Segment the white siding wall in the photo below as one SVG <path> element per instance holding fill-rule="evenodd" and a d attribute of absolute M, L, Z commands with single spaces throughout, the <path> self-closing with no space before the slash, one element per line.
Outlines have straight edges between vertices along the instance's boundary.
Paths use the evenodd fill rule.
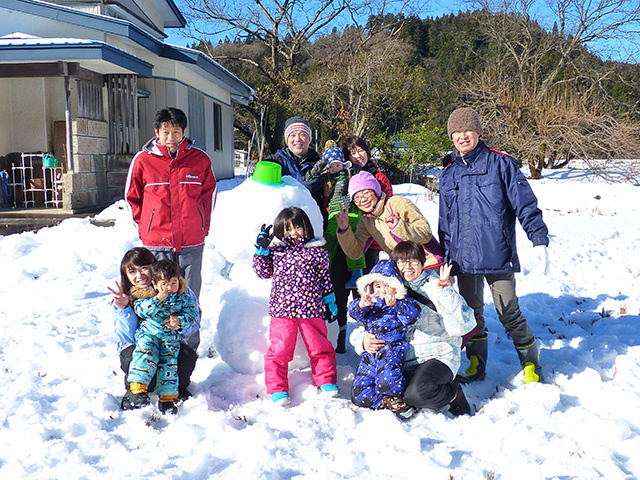
<path fill-rule="evenodd" d="M 11 106 L 11 79 L 0 79 L 0 155 L 4 155 L 12 151 L 12 139 Z"/>
<path fill-rule="evenodd" d="M 232 107 L 212 98 L 205 93 L 205 128 L 207 153 L 212 160 L 214 171 L 217 179 L 225 179 L 232 178 L 234 174 L 233 151 L 234 132 L 233 127 L 233 111 Z M 141 145 L 154 136 L 153 127 L 153 119 L 156 112 L 160 109 L 169 106 L 180 108 L 189 116 L 188 107 L 188 87 L 175 81 L 155 79 L 139 79 L 138 88 L 152 93 L 149 98 L 139 99 L 140 137 Z M 222 106 L 223 126 L 223 150 L 219 151 L 214 150 L 213 108 L 214 101 Z M 189 128 L 187 128 L 187 137 L 189 134 Z"/>

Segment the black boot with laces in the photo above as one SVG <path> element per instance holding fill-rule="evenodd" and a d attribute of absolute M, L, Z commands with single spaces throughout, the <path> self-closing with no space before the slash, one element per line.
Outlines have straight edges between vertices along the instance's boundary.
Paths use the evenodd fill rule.
<path fill-rule="evenodd" d="M 123 397 L 121 403 L 121 408 L 124 410 L 130 410 L 139 409 L 144 407 L 150 404 L 150 400 L 147 393 L 140 393 L 134 394 L 128 390 Z"/>

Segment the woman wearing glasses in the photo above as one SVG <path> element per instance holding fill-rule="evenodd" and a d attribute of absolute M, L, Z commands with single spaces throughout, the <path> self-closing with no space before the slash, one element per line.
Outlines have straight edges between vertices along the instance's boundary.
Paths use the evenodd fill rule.
<path fill-rule="evenodd" d="M 448 405 L 450 414 L 457 416 L 471 413 L 471 409 L 461 387 L 454 379 L 461 362 L 461 349 L 463 338 L 474 334 L 476 324 L 473 311 L 453 287 L 453 282 L 450 276 L 451 267 L 446 265 L 440 266 L 440 276 L 432 269 L 425 270 L 424 266 L 427 258 L 423 248 L 419 243 L 409 241 L 399 243 L 392 251 L 390 257 L 395 263 L 408 291 L 407 296 L 412 297 L 420 304 L 421 312 L 417 321 L 409 327 L 406 335 L 409 346 L 403 362 L 403 372 L 408 379 L 403 401 L 414 410 L 423 409 L 439 409 Z M 384 346 L 385 342 L 359 328 L 351 334 L 350 340 L 357 353 L 367 352 L 373 355 Z M 405 418 L 411 415 L 405 412 Z"/>
<path fill-rule="evenodd" d="M 370 147 L 364 139 L 358 136 L 352 135 L 343 139 L 340 143 L 340 147 L 347 161 L 351 161 L 354 166 L 362 170 L 370 173 L 374 175 L 380 184 L 382 192 L 386 194 L 387 198 L 392 197 L 393 193 L 391 181 L 384 173 L 380 171 L 374 160 L 372 160 Z"/>
<path fill-rule="evenodd" d="M 356 206 L 364 213 L 354 233 L 349 227 L 348 216 L 348 206 L 344 206 L 336 218 L 338 225 L 338 240 L 345 254 L 349 257 L 355 259 L 363 255 L 374 241 L 389 255 L 395 246 L 402 241 L 411 240 L 423 245 L 428 254 L 426 258 L 426 266 L 432 268 L 443 261 L 442 252 L 437 241 L 433 236 L 428 222 L 416 206 L 409 200 L 400 196 L 387 197 L 382 191 L 380 184 L 374 175 L 366 171 L 362 171 L 350 179 L 348 190 L 349 195 Z"/>

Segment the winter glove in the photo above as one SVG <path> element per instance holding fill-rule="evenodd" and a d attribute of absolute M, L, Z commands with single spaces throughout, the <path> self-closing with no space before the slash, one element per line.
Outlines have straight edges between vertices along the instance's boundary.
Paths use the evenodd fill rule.
<path fill-rule="evenodd" d="M 333 315 L 330 310 L 328 305 L 325 305 L 325 319 L 327 323 L 332 323 L 337 320 L 337 316 Z"/>
<path fill-rule="evenodd" d="M 545 245 L 538 245 L 534 247 L 534 252 L 536 252 L 537 264 L 535 268 L 535 272 L 545 275 L 547 274 L 549 266 L 549 262 L 547 248 Z"/>
<path fill-rule="evenodd" d="M 273 238 L 274 234 L 270 232 L 273 225 L 266 226 L 266 224 L 261 225 L 261 230 L 257 237 L 255 248 L 256 246 L 255 254 L 259 256 L 268 256 L 270 252 L 268 248 Z"/>
<path fill-rule="evenodd" d="M 332 316 L 335 317 L 338 315 L 338 306 L 337 308 L 335 293 L 331 293 L 323 297 L 323 301 L 329 310 Z M 328 320 L 331 321 L 333 320 Z"/>

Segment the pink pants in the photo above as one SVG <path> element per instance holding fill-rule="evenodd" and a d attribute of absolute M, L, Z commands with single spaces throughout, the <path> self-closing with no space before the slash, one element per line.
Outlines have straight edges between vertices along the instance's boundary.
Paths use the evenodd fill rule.
<path fill-rule="evenodd" d="M 317 387 L 329 383 L 336 383 L 337 379 L 336 356 L 335 350 L 327 337 L 327 327 L 323 318 L 297 319 L 278 317 L 272 317 L 269 329 L 269 335 L 270 345 L 265 356 L 265 383 L 268 394 L 285 391 L 289 392 L 288 375 L 288 364 L 293 358 L 297 337 L 298 328 L 309 354 L 313 378 Z"/>

